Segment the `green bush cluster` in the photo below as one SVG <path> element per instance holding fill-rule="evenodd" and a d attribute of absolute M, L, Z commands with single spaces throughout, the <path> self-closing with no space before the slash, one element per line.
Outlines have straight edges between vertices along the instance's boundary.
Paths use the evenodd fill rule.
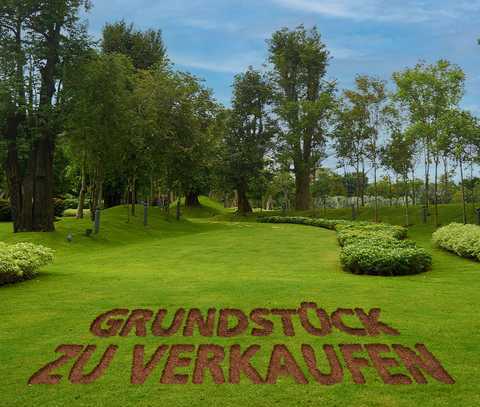
<path fill-rule="evenodd" d="M 0 285 L 9 284 L 33 278 L 37 275 L 39 268 L 53 261 L 54 253 L 52 249 L 43 246 L 30 243 L 21 243 L 10 245 L 0 242 Z"/>
<path fill-rule="evenodd" d="M 77 210 L 76 208 L 74 209 L 66 209 L 63 213 L 63 217 L 76 217 L 77 215 Z M 86 218 L 90 216 L 90 210 L 88 209 L 84 209 L 84 217 Z"/>
<path fill-rule="evenodd" d="M 53 200 L 54 211 L 54 215 L 57 217 L 59 217 L 63 216 L 63 213 L 65 209 L 65 202 L 63 198 L 59 197 L 54 197 Z"/>
<path fill-rule="evenodd" d="M 469 224 L 466 225 L 457 223 L 452 223 L 437 230 L 433 235 L 433 243 L 446 250 L 456 253 L 458 256 L 475 259 L 480 261 L 480 226 Z"/>
<path fill-rule="evenodd" d="M 342 247 L 340 260 L 344 268 L 352 273 L 389 276 L 416 274 L 428 270 L 431 266 L 431 255 L 423 249 L 416 246 L 415 242 L 406 239 L 407 235 L 407 229 L 399 226 L 366 222 L 351 222 L 343 220 L 317 219 L 302 217 L 285 217 L 276 216 L 272 217 L 261 217 L 257 221 L 267 223 L 288 223 L 315 226 L 337 231 L 338 242 Z"/>
<path fill-rule="evenodd" d="M 68 197 L 64 199 L 64 205 L 65 209 L 76 209 L 78 206 L 78 198 L 70 197 Z"/>

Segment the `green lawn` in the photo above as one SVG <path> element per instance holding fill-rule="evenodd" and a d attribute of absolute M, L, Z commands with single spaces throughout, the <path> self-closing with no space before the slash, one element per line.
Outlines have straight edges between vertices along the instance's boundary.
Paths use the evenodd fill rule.
<path fill-rule="evenodd" d="M 480 264 L 432 248 L 430 242 L 432 227 L 414 226 L 409 236 L 434 253 L 433 271 L 422 275 L 394 278 L 358 276 L 342 272 L 338 259 L 339 251 L 334 232 L 302 226 L 221 221 L 221 206 L 208 209 L 214 219 L 194 212 L 188 215 L 198 217 L 180 221 L 166 221 L 155 208 L 151 210 L 149 227 L 144 228 L 139 216 L 127 224 L 125 207 L 104 211 L 101 236 L 91 238 L 81 235 L 90 224 L 88 220 L 64 219 L 58 222 L 56 233 L 12 235 L 8 224 L 0 224 L 2 241 L 35 241 L 54 248 L 57 252 L 54 264 L 44 269 L 39 278 L 16 285 L 0 287 L 0 406 L 367 406 L 480 406 Z M 163 365 L 159 366 L 143 386 L 130 385 L 131 349 L 134 344 L 145 344 L 149 356 L 160 343 L 241 345 L 260 344 L 265 351 L 258 354 L 256 363 L 263 375 L 268 363 L 269 351 L 275 343 L 286 343 L 301 363 L 299 347 L 304 342 L 320 348 L 323 343 L 376 343 L 425 344 L 458 383 L 451 385 L 440 384 L 431 379 L 427 385 L 392 386 L 383 384 L 372 368 L 365 369 L 367 385 L 354 385 L 346 370 L 344 383 L 330 387 L 315 384 L 297 385 L 289 378 L 283 379 L 276 385 L 252 385 L 244 378 L 241 385 L 163 385 L 158 383 Z M 401 331 L 401 337 L 357 338 L 337 332 L 324 338 L 315 338 L 298 329 L 297 337 L 286 338 L 277 329 L 271 337 L 255 338 L 248 335 L 230 339 L 174 336 L 166 341 L 152 336 L 102 339 L 93 337 L 89 330 L 90 323 L 102 312 L 115 308 L 201 308 L 238 308 L 248 312 L 254 308 L 296 308 L 304 301 L 312 301 L 331 312 L 338 308 L 382 308 L 382 319 Z M 119 344 L 119 350 L 106 374 L 98 382 L 88 385 L 71 385 L 66 378 L 57 386 L 28 386 L 27 381 L 36 370 L 56 357 L 54 350 L 59 344 L 99 344 L 102 352 L 109 343 Z M 75 235 L 72 244 L 65 241 L 68 233 Z M 68 376 L 70 364 L 61 373 Z"/>

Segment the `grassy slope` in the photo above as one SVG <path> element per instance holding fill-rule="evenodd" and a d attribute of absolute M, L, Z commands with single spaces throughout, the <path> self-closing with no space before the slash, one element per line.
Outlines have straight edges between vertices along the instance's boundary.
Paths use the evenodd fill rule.
<path fill-rule="evenodd" d="M 431 226 L 412 227 L 411 236 L 434 252 L 434 270 L 424 275 L 395 278 L 355 276 L 342 272 L 338 262 L 338 249 L 334 233 L 324 230 L 293 225 L 273 225 L 217 220 L 227 216 L 221 207 L 204 200 L 214 218 L 167 221 L 153 208 L 150 225 L 145 229 L 136 217 L 127 225 L 125 208 L 117 208 L 104 212 L 101 237 L 88 238 L 80 235 L 90 224 L 88 220 L 65 219 L 59 222 L 55 233 L 11 235 L 9 225 L 0 225 L 0 237 L 7 241 L 36 241 L 57 249 L 57 260 L 35 280 L 12 286 L 0 287 L 0 304 L 3 311 L 0 325 L 0 406 L 109 406 L 113 405 L 132 406 L 174 405 L 179 406 L 299 405 L 410 406 L 480 405 L 479 361 L 480 321 L 478 314 L 478 294 L 480 287 L 480 265 L 432 248 L 429 241 Z M 89 324 L 102 311 L 118 307 L 155 309 L 161 307 L 173 310 L 179 307 L 236 307 L 247 311 L 256 307 L 296 307 L 304 300 L 313 301 L 331 311 L 339 307 L 381 307 L 386 320 L 402 332 L 395 342 L 410 345 L 425 343 L 458 382 L 453 386 L 435 384 L 398 387 L 381 384 L 376 374 L 368 373 L 368 386 L 353 385 L 347 372 L 344 384 L 328 388 L 316 385 L 298 386 L 287 380 L 276 386 L 231 385 L 167 386 L 157 384 L 162 365 L 156 369 L 145 386 L 129 386 L 131 347 L 137 343 L 145 343 L 150 352 L 163 341 L 150 336 L 145 338 L 94 339 L 88 330 Z M 27 378 L 39 367 L 54 358 L 54 348 L 61 343 L 100 344 L 119 343 L 120 350 L 105 376 L 99 382 L 86 386 L 76 386 L 64 383 L 57 386 L 26 386 Z M 269 351 L 274 343 L 286 343 L 299 356 L 298 348 L 304 342 L 319 348 L 322 343 L 365 343 L 369 341 L 337 333 L 322 339 L 309 338 L 299 328 L 296 338 L 286 338 L 277 331 L 273 337 L 255 339 L 247 336 L 232 340 L 174 337 L 166 343 L 218 343 L 226 346 L 236 343 L 246 346 L 253 343 L 261 344 L 263 350 L 258 359 L 260 370 L 265 371 Z M 64 239 L 69 232 L 75 235 L 71 245 Z M 383 337 L 373 342 L 391 343 L 388 337 Z M 204 211 L 197 211 L 187 215 L 204 216 Z"/>

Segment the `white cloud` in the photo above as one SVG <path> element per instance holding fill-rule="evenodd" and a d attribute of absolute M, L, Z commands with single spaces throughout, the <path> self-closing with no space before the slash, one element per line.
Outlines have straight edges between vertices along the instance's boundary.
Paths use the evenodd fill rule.
<path fill-rule="evenodd" d="M 179 18 L 178 22 L 186 26 L 194 28 L 198 28 L 204 30 L 213 30 L 234 33 L 239 31 L 243 28 L 241 26 L 235 23 L 227 21 L 220 22 L 213 20 L 206 19 L 185 17 L 186 18 Z"/>
<path fill-rule="evenodd" d="M 181 66 L 215 72 L 234 74 L 240 73 L 246 70 L 250 65 L 258 69 L 264 61 L 264 56 L 256 52 L 244 52 L 246 53 L 230 55 L 224 58 L 208 58 L 186 55 L 177 54 L 171 55 L 171 59 L 174 64 Z"/>
<path fill-rule="evenodd" d="M 394 22 L 415 23 L 428 21 L 440 17 L 455 17 L 468 11 L 477 10 L 479 6 L 480 2 L 476 0 L 468 2 L 464 1 L 451 2 L 443 1 L 429 4 L 425 2 L 410 0 L 405 0 L 401 1 L 395 0 L 305 0 L 271 0 L 278 5 L 303 12 L 319 14 L 331 17 L 344 18 L 355 20 L 371 20 L 385 22 Z"/>
<path fill-rule="evenodd" d="M 344 60 L 361 59 L 367 55 L 366 53 L 358 51 L 358 50 L 346 47 L 328 46 L 328 50 L 330 51 L 331 55 L 334 59 L 340 60 Z"/>

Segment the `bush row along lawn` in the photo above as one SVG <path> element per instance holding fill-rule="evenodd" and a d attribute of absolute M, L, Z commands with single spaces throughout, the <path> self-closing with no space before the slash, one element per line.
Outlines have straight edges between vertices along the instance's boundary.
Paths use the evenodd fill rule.
<path fill-rule="evenodd" d="M 284 213 L 280 210 L 267 211 L 260 209 L 255 209 L 255 213 L 247 217 L 235 215 L 234 211 L 228 211 L 216 213 L 219 220 L 250 221 L 258 216 L 300 216 L 314 218 L 345 220 L 352 221 L 352 208 L 337 208 L 339 209 L 328 208 L 324 210 L 319 208 L 315 210 L 301 211 L 287 211 Z M 379 222 L 386 223 L 395 225 L 406 226 L 405 208 L 401 206 L 389 206 L 379 208 Z M 453 222 L 463 222 L 462 211 L 462 205 L 458 204 L 439 204 L 439 220 L 443 226 Z M 430 210 L 430 216 L 427 217 L 427 223 L 423 224 L 422 213 L 422 206 L 417 205 L 409 207 L 409 226 L 429 227 L 433 232 L 433 217 L 432 213 L 433 209 Z M 356 214 L 356 220 L 374 222 L 374 209 L 371 207 L 362 207 Z M 468 222 L 472 224 L 477 223 L 477 216 L 474 208 L 480 206 L 480 203 L 476 205 L 468 205 L 467 210 L 467 214 Z"/>
<path fill-rule="evenodd" d="M 431 267 L 432 260 L 431 255 L 423 249 L 416 246 L 415 242 L 405 239 L 408 231 L 403 227 L 385 224 L 378 224 L 366 222 L 351 222 L 343 220 L 336 220 L 301 217 L 285 217 L 277 216 L 269 217 L 258 217 L 258 222 L 267 223 L 286 223 L 306 225 L 336 230 L 339 243 L 343 247 L 340 256 L 341 262 L 345 269 L 355 274 L 364 274 L 390 276 L 416 274 L 426 271 Z"/>

